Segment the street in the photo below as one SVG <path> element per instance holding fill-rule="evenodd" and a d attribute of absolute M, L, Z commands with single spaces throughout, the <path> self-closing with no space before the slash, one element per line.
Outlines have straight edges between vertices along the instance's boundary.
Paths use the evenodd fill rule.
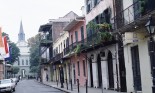
<path fill-rule="evenodd" d="M 48 86 L 41 84 L 34 80 L 22 80 L 17 84 L 15 92 L 12 93 L 66 93 L 61 91 Z"/>

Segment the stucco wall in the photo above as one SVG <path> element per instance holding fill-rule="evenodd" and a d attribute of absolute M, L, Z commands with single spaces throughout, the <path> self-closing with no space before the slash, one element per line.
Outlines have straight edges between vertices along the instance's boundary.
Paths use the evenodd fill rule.
<path fill-rule="evenodd" d="M 132 62 L 131 53 L 131 47 L 137 45 L 138 45 L 139 53 L 140 69 L 141 75 L 142 91 L 144 93 L 151 93 L 152 91 L 152 83 L 151 76 L 150 63 L 150 59 L 148 53 L 149 55 L 148 50 L 148 46 L 147 39 L 146 39 L 142 42 L 135 43 L 125 46 L 124 47 L 124 52 L 125 60 L 126 74 L 127 86 L 127 90 L 128 92 L 132 92 L 134 91 L 133 76 Z"/>
<path fill-rule="evenodd" d="M 80 56 L 73 56 L 71 57 L 71 62 L 73 66 L 73 64 L 75 64 L 75 77 L 76 77 L 76 79 L 79 79 L 79 84 L 80 84 L 80 86 L 84 86 L 85 85 L 85 82 L 87 78 L 87 66 L 86 66 L 86 59 L 84 58 L 85 54 L 80 54 Z M 84 76 L 84 69 L 83 69 L 83 60 L 85 61 L 85 66 L 86 66 L 85 70 L 86 70 L 86 76 Z M 79 70 L 80 70 L 80 76 L 78 75 L 78 64 L 77 63 L 79 61 L 79 68 L 80 68 Z M 75 81 L 73 79 L 75 78 L 73 78 L 73 69 L 72 69 L 72 80 L 73 80 L 73 82 Z M 77 81 L 76 81 L 76 84 L 77 84 Z M 74 83 L 73 84 L 74 84 Z"/>
<path fill-rule="evenodd" d="M 93 6 L 93 7 L 89 13 L 85 15 L 87 16 L 85 16 L 86 18 L 86 24 L 90 21 L 94 19 L 96 16 L 100 14 L 105 10 L 110 7 L 111 9 L 111 13 L 112 13 L 111 17 L 113 17 L 113 0 L 104 0 L 100 1 L 100 2 L 97 6 Z"/>
<path fill-rule="evenodd" d="M 58 39 L 53 43 L 53 49 L 56 49 L 56 47 L 59 47 L 60 44 L 60 52 L 59 50 L 58 52 L 62 53 L 64 48 L 64 40 L 65 42 L 65 48 L 66 46 L 66 41 L 68 36 L 69 38 L 69 33 L 66 31 L 64 31 L 63 30 L 62 35 L 60 35 Z M 61 48 L 61 44 L 62 42 L 62 46 Z M 59 49 L 59 48 L 58 48 L 58 49 Z"/>
<path fill-rule="evenodd" d="M 95 56 L 93 60 L 92 61 L 93 75 L 93 79 L 94 87 L 98 88 L 97 87 L 99 86 L 98 81 L 98 76 L 97 65 L 96 61 L 97 63 L 97 54 L 100 54 L 100 51 L 104 51 L 106 55 L 104 56 L 106 57 L 101 57 L 101 61 L 102 77 L 102 83 L 104 88 L 107 89 L 109 88 L 109 83 L 108 68 L 108 63 L 107 59 L 109 50 L 112 54 L 113 62 L 113 69 L 114 85 L 115 90 L 117 87 L 117 75 L 118 77 L 119 79 L 119 73 L 118 76 L 116 72 L 116 71 L 120 72 L 117 70 L 116 69 L 116 65 L 119 69 L 119 66 L 115 63 L 119 62 L 116 60 L 118 60 L 115 54 L 116 52 L 116 47 L 115 43 L 114 45 L 103 47 L 97 50 L 92 51 L 88 53 L 87 52 L 87 56 L 89 59 L 92 53 L 94 56 Z M 87 62 L 88 70 L 88 86 L 92 85 L 91 84 L 90 77 L 90 71 L 89 62 Z M 118 82 L 119 84 L 119 81 Z"/>
<path fill-rule="evenodd" d="M 69 32 L 69 36 L 70 38 L 69 43 L 72 44 L 71 39 L 71 35 L 73 35 L 73 43 L 76 42 L 75 39 L 75 31 L 77 31 L 78 35 L 78 41 L 81 41 L 81 28 L 83 25 L 84 29 L 83 28 L 84 32 L 84 38 L 86 38 L 86 32 L 85 21 L 81 21 L 83 22 L 78 22 L 80 23 L 76 24 L 76 26 L 72 28 Z"/>

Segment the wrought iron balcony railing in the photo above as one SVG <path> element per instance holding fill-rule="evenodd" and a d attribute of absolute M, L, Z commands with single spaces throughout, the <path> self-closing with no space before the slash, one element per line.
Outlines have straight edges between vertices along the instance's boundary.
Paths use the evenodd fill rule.
<path fill-rule="evenodd" d="M 63 53 L 58 53 L 60 54 L 56 54 L 53 58 L 51 58 L 50 62 L 55 62 L 60 61 L 63 57 Z"/>
<path fill-rule="evenodd" d="M 70 52 L 74 51 L 74 50 L 79 42 L 75 42 L 73 43 L 64 49 L 64 55 L 68 54 Z"/>
<path fill-rule="evenodd" d="M 63 53 L 60 53 L 58 54 L 54 57 L 55 61 L 55 62 L 61 60 L 63 57 Z"/>
<path fill-rule="evenodd" d="M 104 42 L 108 42 L 112 40 L 112 35 L 108 32 L 97 32 L 93 34 L 82 40 L 78 42 L 76 42 L 72 44 L 68 47 L 64 49 L 64 55 L 68 54 L 73 51 L 74 53 L 78 53 L 80 50 L 80 52 L 87 49 L 94 47 L 103 43 Z"/>
<path fill-rule="evenodd" d="M 114 30 L 118 29 L 131 23 L 147 14 L 152 11 L 155 10 L 155 4 L 154 6 L 150 6 L 150 1 L 146 2 L 146 0 L 138 0 L 138 1 L 134 3 L 130 6 L 119 13 L 115 13 L 117 14 L 113 19 L 114 21 L 114 25 L 113 23 Z"/>

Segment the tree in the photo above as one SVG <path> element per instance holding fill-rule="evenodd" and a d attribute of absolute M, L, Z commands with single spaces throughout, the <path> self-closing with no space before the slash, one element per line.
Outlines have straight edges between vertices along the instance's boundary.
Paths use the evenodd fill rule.
<path fill-rule="evenodd" d="M 28 43 L 30 47 L 30 70 L 32 71 L 29 71 L 34 73 L 35 71 L 37 73 L 39 69 L 38 70 L 39 62 L 39 57 L 40 59 L 39 52 L 39 42 L 40 44 L 39 39 L 39 34 L 38 34 L 34 37 L 30 37 L 32 38 L 28 39 Z"/>
<path fill-rule="evenodd" d="M 15 66 L 13 66 L 12 69 L 14 75 L 18 73 L 19 71 L 19 67 Z"/>
<path fill-rule="evenodd" d="M 30 70 L 31 73 L 37 73 L 39 71 L 39 67 L 37 66 L 32 66 Z"/>
<path fill-rule="evenodd" d="M 11 54 L 10 58 L 11 64 L 15 62 L 16 61 L 18 61 L 18 57 L 20 56 L 20 51 L 18 47 L 17 47 L 15 43 L 11 42 L 9 43 L 10 49 L 10 56 Z"/>
<path fill-rule="evenodd" d="M 7 36 L 7 40 L 9 44 L 10 53 L 10 57 L 6 60 L 8 60 L 10 64 L 12 64 L 16 61 L 18 61 L 18 57 L 20 56 L 20 51 L 18 47 L 17 47 L 15 43 L 10 41 L 9 35 L 3 32 L 2 35 L 3 36 Z"/>

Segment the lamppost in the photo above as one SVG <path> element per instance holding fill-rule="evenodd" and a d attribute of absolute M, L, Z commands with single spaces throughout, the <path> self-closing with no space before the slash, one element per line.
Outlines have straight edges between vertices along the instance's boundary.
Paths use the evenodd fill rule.
<path fill-rule="evenodd" d="M 63 82 L 64 83 L 63 73 L 62 60 L 61 61 L 60 72 L 60 76 L 61 88 L 64 88 Z"/>
<path fill-rule="evenodd" d="M 155 24 L 151 16 L 150 15 L 148 21 L 145 26 L 146 27 L 148 32 L 150 36 L 149 39 L 150 39 L 149 43 L 149 47 L 150 59 L 151 67 L 152 81 L 153 84 L 152 89 L 152 93 L 155 93 L 155 44 L 152 34 L 153 36 L 153 34 L 155 30 Z"/>

